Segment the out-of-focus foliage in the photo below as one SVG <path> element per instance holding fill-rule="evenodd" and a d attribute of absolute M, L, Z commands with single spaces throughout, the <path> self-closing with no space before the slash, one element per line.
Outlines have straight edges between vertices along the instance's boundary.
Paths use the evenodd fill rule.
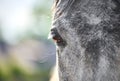
<path fill-rule="evenodd" d="M 8 58 L 9 59 L 0 60 L 0 81 L 49 81 L 50 75 L 49 76 L 49 71 L 47 70 L 37 70 L 37 72 L 32 73 L 31 71 L 27 70 L 24 68 L 22 67 L 24 66 L 19 65 L 18 62 L 17 63 L 15 59 L 14 61 L 12 57 L 12 59 Z"/>
<path fill-rule="evenodd" d="M 12 44 L 12 43 L 12 40 L 11 42 L 7 43 L 6 39 L 5 41 L 4 38 L 3 31 L 0 26 L 0 81 L 49 81 L 51 68 L 52 68 L 55 63 L 55 48 L 47 38 L 50 29 L 51 23 L 51 8 L 53 1 L 54 0 L 36 0 L 36 1 L 33 7 L 31 7 L 32 9 L 32 22 L 30 27 L 28 27 L 27 31 L 22 34 L 18 35 L 18 40 L 22 40 L 16 44 Z M 4 28 L 3 26 L 2 28 Z"/>
<path fill-rule="evenodd" d="M 43 15 L 47 15 L 51 16 L 51 5 L 53 1 L 54 0 L 46 0 L 42 1 L 37 1 L 37 3 L 34 9 L 34 14 L 37 16 Z"/>
<path fill-rule="evenodd" d="M 52 12 L 51 8 L 53 8 L 51 6 L 53 2 L 53 0 L 38 0 L 36 3 L 34 8 L 33 9 L 34 23 L 33 24 L 27 33 L 27 37 L 41 39 L 45 39 L 46 40 L 49 33 L 49 32 L 51 25 L 52 15 L 51 17 Z"/>

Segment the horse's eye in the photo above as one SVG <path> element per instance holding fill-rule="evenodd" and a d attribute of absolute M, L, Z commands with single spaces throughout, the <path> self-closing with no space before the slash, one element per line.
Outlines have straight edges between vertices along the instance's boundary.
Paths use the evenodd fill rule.
<path fill-rule="evenodd" d="M 57 45 L 66 45 L 66 43 L 62 38 L 58 32 L 56 28 L 52 28 L 54 29 L 51 29 L 50 38 L 52 38 L 55 42 Z"/>
<path fill-rule="evenodd" d="M 61 37 L 57 31 L 56 29 L 52 29 L 51 31 L 52 39 L 57 43 L 58 43 L 62 42 L 62 38 Z"/>

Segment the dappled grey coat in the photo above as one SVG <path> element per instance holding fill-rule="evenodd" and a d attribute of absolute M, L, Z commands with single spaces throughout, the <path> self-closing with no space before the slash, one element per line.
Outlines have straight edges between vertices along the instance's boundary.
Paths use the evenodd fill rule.
<path fill-rule="evenodd" d="M 57 59 L 59 75 L 59 80 L 62 81 L 120 81 L 120 0 L 55 0 L 54 4 L 53 13 L 53 22 L 51 32 L 52 37 L 54 40 L 56 44 L 57 50 Z"/>

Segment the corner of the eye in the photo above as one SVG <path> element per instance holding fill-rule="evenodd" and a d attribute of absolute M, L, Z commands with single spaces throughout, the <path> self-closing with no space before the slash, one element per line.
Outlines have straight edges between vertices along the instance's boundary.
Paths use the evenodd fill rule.
<path fill-rule="evenodd" d="M 48 39 L 52 39 L 51 31 L 48 35 Z"/>

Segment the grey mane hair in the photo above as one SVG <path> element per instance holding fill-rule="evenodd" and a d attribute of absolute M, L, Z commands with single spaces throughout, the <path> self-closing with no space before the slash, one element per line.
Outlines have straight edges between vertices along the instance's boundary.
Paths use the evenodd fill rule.
<path fill-rule="evenodd" d="M 53 8 L 55 12 L 56 16 L 57 17 L 58 17 L 64 12 L 67 10 L 69 10 L 71 6 L 76 0 L 63 0 L 65 1 L 61 0 L 55 0 L 54 3 L 54 7 Z"/>
<path fill-rule="evenodd" d="M 58 11 L 63 12 L 70 8 L 72 4 L 76 1 L 78 0 L 63 0 L 65 1 L 61 0 L 54 0 L 54 8 L 58 10 L 55 11 L 60 12 Z M 118 4 L 120 4 L 120 0 L 110 0 L 116 2 Z M 88 0 L 88 1 L 89 1 L 90 0 Z M 61 5 L 61 3 L 62 3 L 62 4 Z"/>

